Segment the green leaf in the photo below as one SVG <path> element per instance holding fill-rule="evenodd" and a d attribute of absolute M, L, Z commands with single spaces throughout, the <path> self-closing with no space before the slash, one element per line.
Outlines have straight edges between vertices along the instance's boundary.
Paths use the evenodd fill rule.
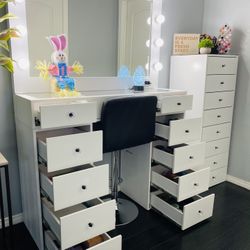
<path fill-rule="evenodd" d="M 4 7 L 6 7 L 4 6 L 8 3 L 4 2 L 0 2 L 0 9 Z"/>
<path fill-rule="evenodd" d="M 7 41 L 11 38 L 16 38 L 20 37 L 20 31 L 19 33 L 18 29 L 14 28 L 10 28 L 5 30 L 1 32 L 0 33 L 0 40 L 4 40 Z"/>
<path fill-rule="evenodd" d="M 13 73 L 14 71 L 13 60 L 9 57 L 6 56 L 2 54 L 0 54 L 0 65 L 9 71 L 9 72 Z"/>
<path fill-rule="evenodd" d="M 4 48 L 5 50 L 9 51 L 9 49 L 8 42 L 4 40 L 0 40 L 0 47 Z"/>
<path fill-rule="evenodd" d="M 7 13 L 7 14 L 1 17 L 0 18 L 0 23 L 4 22 L 4 21 L 9 19 L 13 19 L 17 18 L 14 14 L 10 13 Z"/>

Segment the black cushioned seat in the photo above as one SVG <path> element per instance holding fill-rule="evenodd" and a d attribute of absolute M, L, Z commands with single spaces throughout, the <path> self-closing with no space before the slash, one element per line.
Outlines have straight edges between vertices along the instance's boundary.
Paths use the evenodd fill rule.
<path fill-rule="evenodd" d="M 101 122 L 98 127 L 103 130 L 103 147 L 104 153 L 116 151 L 148 143 L 152 141 L 154 137 L 155 131 L 155 121 L 157 101 L 157 97 L 151 96 L 144 97 L 133 97 L 114 99 L 107 101 L 103 106 L 101 118 Z"/>

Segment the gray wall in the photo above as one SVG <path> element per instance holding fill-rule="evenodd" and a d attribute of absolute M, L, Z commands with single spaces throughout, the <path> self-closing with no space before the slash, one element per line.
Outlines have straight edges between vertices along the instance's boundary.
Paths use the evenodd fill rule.
<path fill-rule="evenodd" d="M 226 23 L 232 26 L 233 30 L 233 47 L 232 54 L 240 54 L 238 77 L 236 93 L 236 98 L 233 128 L 231 150 L 230 155 L 229 174 L 244 180 L 250 181 L 250 101 L 250 50 L 249 52 L 250 44 L 250 17 L 249 13 L 250 7 L 250 0 L 219 0 L 221 1 L 213 0 L 205 0 L 205 7 L 203 29 L 206 33 L 218 35 L 218 31 L 221 25 L 226 24 Z"/>
<path fill-rule="evenodd" d="M 13 209 L 13 214 L 21 213 L 22 210 L 20 196 L 20 187 L 18 165 L 17 157 L 16 140 L 16 136 L 14 122 L 14 115 L 12 99 L 12 90 L 11 86 L 10 75 L 4 70 L 0 66 L 0 152 L 4 154 L 4 156 L 8 159 L 9 163 L 10 178 L 11 188 L 11 194 Z"/>
<path fill-rule="evenodd" d="M 117 50 L 118 28 L 118 0 L 74 0 L 69 0 L 69 49 L 70 61 L 72 64 L 75 60 L 79 60 L 85 67 L 85 76 L 89 77 L 90 76 L 117 76 Z"/>
<path fill-rule="evenodd" d="M 162 36 L 165 42 L 165 44 L 161 51 L 161 61 L 164 66 L 164 70 L 160 74 L 160 87 L 168 87 L 169 85 L 170 56 L 172 55 L 173 37 L 174 33 L 201 33 L 202 29 L 203 13 L 203 8 L 204 0 L 163 0 L 163 13 L 166 17 L 166 21 L 162 28 Z"/>

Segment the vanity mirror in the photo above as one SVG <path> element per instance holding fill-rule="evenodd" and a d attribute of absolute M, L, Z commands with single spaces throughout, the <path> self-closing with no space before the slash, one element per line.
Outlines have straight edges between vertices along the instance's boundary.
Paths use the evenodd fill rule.
<path fill-rule="evenodd" d="M 13 58 L 17 61 L 14 77 L 14 87 L 16 93 L 42 92 L 49 92 L 49 84 L 38 78 L 38 73 L 34 68 L 37 61 L 42 60 L 50 61 L 50 57 L 53 50 L 45 37 L 52 35 L 65 33 L 68 36 L 69 44 L 67 53 L 69 64 L 73 64 L 76 59 L 83 64 L 85 71 L 83 77 L 77 78 L 77 88 L 81 91 L 100 89 L 100 84 L 105 85 L 105 89 L 114 89 L 127 88 L 130 83 L 125 83 L 117 78 L 117 73 L 121 65 L 126 65 L 133 75 L 136 67 L 140 65 L 144 67 L 148 79 L 153 83 L 153 87 L 157 87 L 158 82 L 158 72 L 162 67 L 159 61 L 159 52 L 163 42 L 160 38 L 161 32 L 161 23 L 165 20 L 161 14 L 162 0 L 52 0 L 17 0 L 15 5 L 9 3 L 9 8 L 12 13 L 16 14 L 19 18 L 15 20 L 11 20 L 10 25 L 18 27 L 22 34 L 22 38 L 11 42 Z"/>

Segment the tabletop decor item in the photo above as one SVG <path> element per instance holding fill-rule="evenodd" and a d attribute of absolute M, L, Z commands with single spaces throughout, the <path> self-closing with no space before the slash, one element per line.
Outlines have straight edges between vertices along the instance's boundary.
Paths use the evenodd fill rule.
<path fill-rule="evenodd" d="M 229 25 L 225 24 L 220 30 L 220 36 L 219 34 L 217 45 L 218 43 L 218 53 L 221 54 L 227 54 L 231 50 L 232 44 L 232 30 Z"/>
<path fill-rule="evenodd" d="M 216 36 L 212 36 L 208 34 L 201 34 L 200 39 L 200 41 L 207 38 L 211 40 L 212 40 L 212 41 L 214 45 L 214 47 L 212 49 L 211 54 L 218 54 L 218 47 L 217 40 L 218 40 Z"/>
<path fill-rule="evenodd" d="M 200 34 L 174 34 L 174 39 L 173 54 L 176 55 L 190 55 L 199 54 L 198 43 L 199 45 L 200 38 Z"/>
<path fill-rule="evenodd" d="M 67 56 L 64 50 L 66 49 L 67 45 L 67 40 L 66 36 L 62 34 L 63 35 L 53 36 L 49 37 L 48 39 L 51 45 L 55 49 L 51 57 L 51 62 L 47 63 L 46 61 L 38 61 L 35 68 L 40 71 L 40 77 L 46 80 L 50 80 L 51 86 L 51 92 L 58 96 L 64 97 L 69 96 L 79 96 L 80 94 L 75 87 L 75 80 L 69 76 L 71 73 L 75 73 L 79 75 L 83 74 L 83 67 L 80 63 L 76 61 L 72 66 L 68 66 L 67 61 Z"/>
<path fill-rule="evenodd" d="M 0 48 L 4 49 L 7 52 L 9 52 L 9 48 L 8 41 L 12 38 L 17 38 L 20 36 L 19 33 L 18 29 L 14 28 L 7 28 L 7 29 L 0 31 Z M 6 69 L 10 72 L 12 73 L 14 71 L 13 62 L 12 58 L 5 54 L 1 53 L 0 54 L 0 66 L 4 67 Z M 8 13 L 0 17 L 0 24 L 10 19 L 12 19 L 16 18 L 16 16 L 10 13 Z M 0 0 L 0 9 L 4 8 L 9 2 L 14 2 L 14 0 Z"/>
<path fill-rule="evenodd" d="M 205 38 L 201 40 L 199 44 L 200 54 L 211 54 L 212 50 L 212 49 L 214 46 L 214 45 L 213 41 L 209 38 Z"/>

